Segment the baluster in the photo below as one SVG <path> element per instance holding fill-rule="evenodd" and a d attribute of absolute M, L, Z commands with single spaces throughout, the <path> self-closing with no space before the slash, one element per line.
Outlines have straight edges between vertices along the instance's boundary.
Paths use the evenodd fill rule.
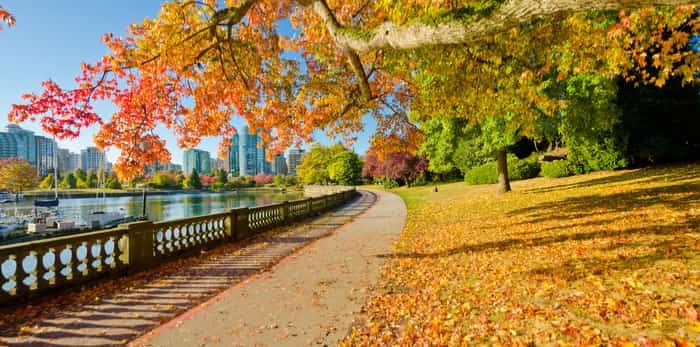
<path fill-rule="evenodd" d="M 53 280 L 44 278 L 48 273 L 52 271 L 53 266 L 50 262 L 48 266 L 44 263 L 44 257 L 51 253 L 51 248 L 43 247 L 38 250 L 37 259 L 36 271 L 37 275 L 37 284 L 39 291 L 49 287 L 55 283 Z M 55 256 L 54 261 L 55 263 Z M 55 277 L 55 270 L 54 275 Z"/>
<path fill-rule="evenodd" d="M 32 252 L 28 250 L 24 250 L 17 253 L 17 257 L 15 260 L 17 265 L 16 272 L 16 280 L 15 278 L 16 286 L 16 296 L 23 296 L 27 295 L 30 291 L 30 287 L 27 285 L 25 285 L 25 279 L 31 274 L 25 270 L 24 265 L 24 259 Z"/>
<path fill-rule="evenodd" d="M 100 239 L 94 241 L 93 247 L 92 248 L 96 245 L 98 250 L 96 255 L 91 252 L 91 254 L 93 258 L 91 262 L 91 266 L 97 262 L 97 267 L 92 267 L 98 272 L 103 272 L 105 266 L 104 262 L 105 256 L 104 242 Z"/>

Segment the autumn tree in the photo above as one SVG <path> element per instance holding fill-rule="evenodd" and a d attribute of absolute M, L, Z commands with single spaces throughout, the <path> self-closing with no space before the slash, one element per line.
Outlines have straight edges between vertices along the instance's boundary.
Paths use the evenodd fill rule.
<path fill-rule="evenodd" d="M 388 154 L 382 159 L 378 156 L 370 149 L 365 161 L 365 165 L 363 169 L 363 175 L 367 177 L 380 178 L 387 178 L 398 181 L 401 184 L 409 185 L 421 175 L 425 175 L 428 167 L 428 163 L 424 156 L 405 152 L 397 152 Z"/>
<path fill-rule="evenodd" d="M 77 188 L 77 180 L 75 174 L 71 172 L 70 172 L 65 175 L 64 176 L 59 184 L 59 187 L 63 189 L 72 189 Z"/>
<path fill-rule="evenodd" d="M 185 179 L 183 183 L 183 187 L 187 189 L 201 189 L 202 187 L 202 183 L 200 179 L 200 177 L 197 173 L 196 170 L 193 169 L 190 175 Z"/>
<path fill-rule="evenodd" d="M 125 36 L 106 34 L 103 39 L 111 52 L 95 63 L 83 64 L 76 87 L 62 87 L 52 81 L 43 82 L 43 91 L 25 96 L 26 104 L 14 105 L 9 116 L 12 121 L 22 121 L 39 116 L 44 129 L 61 139 L 78 136 L 81 130 L 95 124 L 101 124 L 95 140 L 99 147 L 116 147 L 121 153 L 113 168 L 124 178 L 131 179 L 147 164 L 171 159 L 163 139 L 155 132 L 158 125 L 173 130 L 181 147 L 193 147 L 205 136 L 232 137 L 231 117 L 243 116 L 251 129 L 263 129 L 261 135 L 271 156 L 294 143 L 309 141 L 314 130 L 324 128 L 329 135 L 348 135 L 361 128 L 364 115 L 375 116 L 378 126 L 373 143 L 378 150 L 411 151 L 420 140 L 419 131 L 409 122 L 409 111 L 437 104 L 439 114 L 458 114 L 476 124 L 487 118 L 510 117 L 509 131 L 529 132 L 540 115 L 552 115 L 562 101 L 542 94 L 545 81 L 592 70 L 613 74 L 631 67 L 646 45 L 670 46 L 687 45 L 689 36 L 674 29 L 683 22 L 697 32 L 693 1 L 676 0 L 600 1 L 547 1 L 535 0 L 411 1 L 265 0 L 189 1 L 165 1 L 157 17 L 130 26 Z M 664 47 L 652 61 L 662 68 L 655 74 L 642 76 L 641 82 L 663 85 L 669 76 L 677 76 L 686 81 L 696 80 L 697 54 L 677 56 Z M 91 104 L 97 100 L 109 100 L 117 106 L 117 112 L 108 120 L 96 114 Z M 657 35 L 660 22 L 668 23 L 671 35 Z M 293 33 L 284 33 L 279 26 L 288 19 L 295 29 Z M 223 140 L 220 151 L 225 152 L 231 140 Z M 410 143 L 412 148 L 395 148 L 397 143 Z M 302 59 L 294 59 L 288 52 L 297 51 Z M 642 8 L 656 5 L 671 5 L 663 8 Z M 496 150 L 499 160 L 506 154 Z"/>
<path fill-rule="evenodd" d="M 0 189 L 7 190 L 14 192 L 18 192 L 35 187 L 38 182 L 38 178 L 35 166 L 31 166 L 27 160 L 18 158 L 7 158 L 5 159 L 0 159 Z"/>
<path fill-rule="evenodd" d="M 362 168 L 362 163 L 356 153 L 346 150 L 335 155 L 331 163 L 328 167 L 329 179 L 343 185 L 355 185 L 360 183 Z"/>
<path fill-rule="evenodd" d="M 2 23 L 3 21 L 9 27 L 13 26 L 15 23 L 15 19 L 13 15 L 7 10 L 2 7 L 2 5 L 0 5 L 0 30 L 4 29 L 3 28 Z"/>

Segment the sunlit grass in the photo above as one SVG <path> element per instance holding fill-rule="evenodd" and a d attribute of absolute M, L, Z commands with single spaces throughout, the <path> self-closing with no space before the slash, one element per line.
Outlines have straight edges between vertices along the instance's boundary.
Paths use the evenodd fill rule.
<path fill-rule="evenodd" d="M 407 203 L 409 214 L 407 224 L 383 273 L 379 287 L 368 302 L 366 321 L 358 326 L 347 342 L 351 344 L 443 344 L 448 345 L 483 344 L 524 345 L 530 343 L 549 345 L 592 345 L 609 344 L 658 345 L 700 341 L 700 164 L 670 167 L 597 173 L 561 179 L 540 178 L 513 183 L 513 193 L 498 195 L 494 186 L 470 186 L 460 183 L 440 185 L 436 193 L 433 186 L 394 189 Z"/>

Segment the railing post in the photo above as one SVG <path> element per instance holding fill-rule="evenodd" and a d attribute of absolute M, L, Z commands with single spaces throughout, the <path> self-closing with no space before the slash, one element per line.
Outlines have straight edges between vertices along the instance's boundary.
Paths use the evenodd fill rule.
<path fill-rule="evenodd" d="M 231 241 L 235 241 L 236 239 L 236 235 L 237 217 L 238 219 L 237 213 L 237 209 L 231 209 L 228 214 L 228 218 L 226 218 L 224 224 L 225 232 L 230 242 Z"/>
<path fill-rule="evenodd" d="M 307 209 L 306 217 L 308 217 L 312 216 L 313 212 L 312 207 L 313 204 L 312 203 L 313 199 L 314 198 L 310 197 L 306 199 L 306 211 Z"/>
<path fill-rule="evenodd" d="M 154 253 L 154 233 L 153 222 L 149 221 L 127 223 L 126 226 L 128 233 L 128 245 L 127 249 L 128 255 L 128 272 L 131 273 L 140 271 L 154 264 L 156 259 Z"/>
<path fill-rule="evenodd" d="M 235 236 L 237 240 L 245 238 L 250 235 L 249 218 L 249 209 L 250 208 L 246 207 L 236 209 L 236 220 L 235 229 L 236 233 Z"/>
<path fill-rule="evenodd" d="M 282 203 L 282 224 L 285 225 L 289 222 L 290 217 L 289 216 L 289 201 L 287 200 Z"/>

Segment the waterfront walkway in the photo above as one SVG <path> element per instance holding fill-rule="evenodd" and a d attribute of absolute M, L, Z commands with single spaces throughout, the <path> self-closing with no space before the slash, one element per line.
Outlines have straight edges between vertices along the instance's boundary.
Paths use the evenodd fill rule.
<path fill-rule="evenodd" d="M 258 238 L 244 247 L 228 245 L 204 255 L 200 261 L 190 265 L 185 262 L 175 264 L 180 267 L 105 298 L 96 297 L 94 303 L 64 308 L 29 325 L 5 327 L 1 330 L 2 344 L 21 346 L 96 346 L 119 345 L 133 341 L 132 345 L 190 346 L 195 345 L 287 345 L 334 344 L 348 332 L 355 313 L 361 309 L 368 288 L 377 276 L 382 260 L 374 255 L 386 253 L 392 240 L 398 237 L 405 221 L 406 209 L 400 198 L 390 193 L 361 191 L 361 197 L 334 211 L 282 232 L 272 233 Z M 208 300 L 191 310 L 192 304 Z"/>

